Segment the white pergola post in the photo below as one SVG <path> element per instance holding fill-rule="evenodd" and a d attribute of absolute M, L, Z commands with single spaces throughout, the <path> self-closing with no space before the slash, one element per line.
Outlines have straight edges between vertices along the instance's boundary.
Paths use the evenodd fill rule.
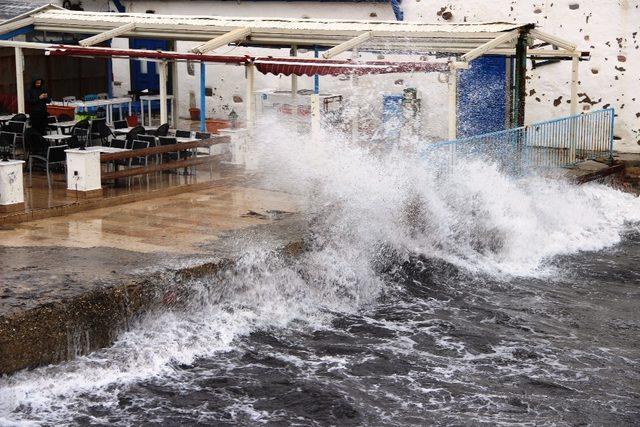
<path fill-rule="evenodd" d="M 172 93 L 173 95 L 171 112 L 172 112 L 171 118 L 173 126 L 177 127 L 179 116 L 180 95 L 179 86 L 178 62 L 174 60 L 171 64 L 172 76 L 171 75 L 172 87 Z"/>
<path fill-rule="evenodd" d="M 578 90 L 579 68 L 579 57 L 575 54 L 572 58 L 571 90 L 570 107 L 570 115 L 574 116 L 578 114 Z M 569 162 L 573 164 L 576 160 L 577 134 L 578 136 L 577 128 L 578 124 L 576 119 L 572 119 L 570 139 Z"/>
<path fill-rule="evenodd" d="M 168 123 L 167 88 L 168 63 L 164 60 L 158 63 L 159 73 L 159 81 L 160 103 L 160 124 Z"/>
<path fill-rule="evenodd" d="M 26 113 L 25 104 L 24 77 L 24 57 L 23 52 L 21 47 L 15 47 L 15 59 L 16 77 L 16 81 L 17 103 L 18 113 Z"/>
<path fill-rule="evenodd" d="M 293 73 L 291 75 L 291 94 L 292 98 L 296 98 L 297 95 L 298 85 L 297 75 Z M 297 57 L 297 45 L 292 45 L 291 48 L 291 52 L 290 56 L 295 57 Z"/>
<path fill-rule="evenodd" d="M 579 59 L 577 56 L 573 56 L 572 61 L 571 89 L 570 108 L 570 115 L 577 115 L 578 94 L 579 72 Z"/>
<path fill-rule="evenodd" d="M 358 84 L 358 76 L 354 73 L 352 76 L 352 94 L 354 94 L 354 102 L 354 107 L 355 109 L 352 120 L 352 140 L 354 143 L 358 141 L 359 121 L 359 106 L 358 101 L 355 96 L 358 92 L 357 90 Z M 359 56 L 359 52 L 357 47 L 354 47 L 352 51 L 352 60 L 357 61 Z"/>
<path fill-rule="evenodd" d="M 458 96 L 457 92 L 458 88 L 458 68 L 453 64 L 451 64 L 450 69 L 448 87 L 448 140 L 455 140 L 457 137 L 457 108 Z"/>
<path fill-rule="evenodd" d="M 254 73 L 255 69 L 254 64 L 250 63 L 246 65 L 246 76 L 247 78 L 245 99 L 246 113 L 246 128 L 250 133 L 253 127 L 254 119 L 254 104 L 253 100 L 254 86 Z"/>

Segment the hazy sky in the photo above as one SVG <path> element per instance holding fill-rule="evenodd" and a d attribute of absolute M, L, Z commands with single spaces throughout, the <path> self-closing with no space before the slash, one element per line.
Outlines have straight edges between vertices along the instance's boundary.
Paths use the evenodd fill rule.
<path fill-rule="evenodd" d="M 8 19 L 12 17 L 26 12 L 43 4 L 46 4 L 52 2 L 49 0 L 0 0 L 0 21 L 3 20 Z"/>

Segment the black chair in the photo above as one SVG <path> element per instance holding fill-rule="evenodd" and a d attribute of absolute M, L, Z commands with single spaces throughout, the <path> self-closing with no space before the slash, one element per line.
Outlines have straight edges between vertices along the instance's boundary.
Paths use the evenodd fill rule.
<path fill-rule="evenodd" d="M 91 126 L 91 122 L 87 119 L 85 119 L 78 122 L 71 128 L 70 135 L 75 136 L 78 140 L 79 144 L 85 146 L 89 143 Z"/>
<path fill-rule="evenodd" d="M 11 121 L 23 122 L 27 122 L 28 118 L 25 113 L 18 113 L 11 118 Z"/>
<path fill-rule="evenodd" d="M 149 143 L 149 147 L 154 147 L 158 145 L 158 143 L 157 138 L 153 135 L 145 134 L 143 135 L 138 135 L 137 138 L 138 141 L 142 141 L 147 142 Z M 156 163 L 160 163 L 161 158 L 161 154 L 158 154 L 154 155 Z"/>
<path fill-rule="evenodd" d="M 92 143 L 96 140 L 100 141 L 100 145 L 107 145 L 109 138 L 114 136 L 111 130 L 106 123 L 106 119 L 94 119 L 91 124 L 91 130 L 90 134 Z"/>
<path fill-rule="evenodd" d="M 16 154 L 16 135 L 15 133 L 0 131 L 0 145 L 9 146 L 12 154 L 12 158 L 14 158 L 15 160 Z"/>
<path fill-rule="evenodd" d="M 126 120 L 116 120 L 118 121 L 114 121 L 113 124 L 114 129 L 118 130 L 119 129 L 124 129 L 128 127 Z"/>
<path fill-rule="evenodd" d="M 145 156 L 133 157 L 129 159 L 128 167 L 134 166 L 138 167 L 143 166 L 147 166 L 149 162 L 149 156 L 147 155 Z M 132 144 L 132 150 L 144 149 L 149 148 L 150 145 L 148 141 L 134 140 Z M 147 185 L 149 184 L 149 178 L 148 174 L 149 173 L 145 174 Z"/>
<path fill-rule="evenodd" d="M 47 142 L 41 135 L 34 131 L 30 131 L 25 136 L 29 150 L 29 185 L 32 186 L 32 173 L 34 161 L 40 161 L 44 163 L 47 176 L 48 187 L 51 188 L 52 184 L 50 169 L 51 165 L 58 164 L 62 164 L 66 167 L 66 155 L 65 150 L 69 148 L 68 145 L 49 146 Z"/>
<path fill-rule="evenodd" d="M 168 123 L 164 123 L 158 127 L 154 133 L 154 135 L 159 137 L 162 136 L 167 136 L 169 132 L 169 125 Z"/>
<path fill-rule="evenodd" d="M 181 130 L 176 130 L 175 135 L 178 138 L 191 138 L 191 131 Z"/>
<path fill-rule="evenodd" d="M 107 114 L 106 109 L 103 107 L 98 107 L 95 114 L 95 118 L 98 119 L 105 119 L 106 121 Z"/>
<path fill-rule="evenodd" d="M 123 149 L 127 149 L 130 147 L 127 140 L 123 139 L 113 138 L 110 142 L 109 146 L 111 147 Z"/>
<path fill-rule="evenodd" d="M 166 153 L 162 153 L 161 160 L 162 162 L 174 160 L 180 160 L 180 152 L 168 152 Z M 176 137 L 159 137 L 159 146 L 166 146 L 178 144 L 177 143 Z"/>
<path fill-rule="evenodd" d="M 66 114 L 60 114 L 58 117 L 58 122 L 63 122 L 72 121 L 73 119 L 74 118 Z"/>
<path fill-rule="evenodd" d="M 132 142 L 137 139 L 137 136 L 146 134 L 145 128 L 142 126 L 137 126 L 133 128 L 127 133 L 127 134 L 125 138 L 129 142 L 130 146 Z"/>
<path fill-rule="evenodd" d="M 25 158 L 26 160 L 27 156 L 27 150 L 24 135 L 27 129 L 26 126 L 26 121 L 18 121 L 10 120 L 6 125 L 2 127 L 1 131 L 15 134 L 15 139 L 14 144 L 17 146 L 20 142 Z M 15 159 L 15 153 L 14 156 Z"/>
<path fill-rule="evenodd" d="M 58 120 L 57 117 L 53 116 L 48 116 L 47 118 L 47 122 L 48 126 L 47 127 L 47 131 L 58 133 L 58 127 L 54 125 L 57 124 Z"/>

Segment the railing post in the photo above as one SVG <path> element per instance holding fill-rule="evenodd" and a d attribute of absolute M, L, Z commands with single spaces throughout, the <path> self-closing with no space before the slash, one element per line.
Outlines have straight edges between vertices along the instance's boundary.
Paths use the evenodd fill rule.
<path fill-rule="evenodd" d="M 610 163 L 613 163 L 614 157 L 613 158 L 614 146 L 614 134 L 615 114 L 615 110 L 616 109 L 612 108 L 608 110 L 610 114 L 610 125 L 609 146 L 609 157 Z"/>

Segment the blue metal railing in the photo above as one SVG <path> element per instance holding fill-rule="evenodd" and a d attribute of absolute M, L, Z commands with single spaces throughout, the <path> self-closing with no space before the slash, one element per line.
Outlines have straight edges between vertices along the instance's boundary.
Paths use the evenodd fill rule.
<path fill-rule="evenodd" d="M 614 109 L 610 108 L 589 113 L 556 119 L 491 133 L 432 144 L 424 148 L 423 156 L 442 165 L 453 166 L 458 159 L 480 159 L 495 162 L 502 170 L 515 171 L 529 168 L 552 167 L 569 167 L 586 160 L 606 158 L 613 159 L 613 149 Z"/>

